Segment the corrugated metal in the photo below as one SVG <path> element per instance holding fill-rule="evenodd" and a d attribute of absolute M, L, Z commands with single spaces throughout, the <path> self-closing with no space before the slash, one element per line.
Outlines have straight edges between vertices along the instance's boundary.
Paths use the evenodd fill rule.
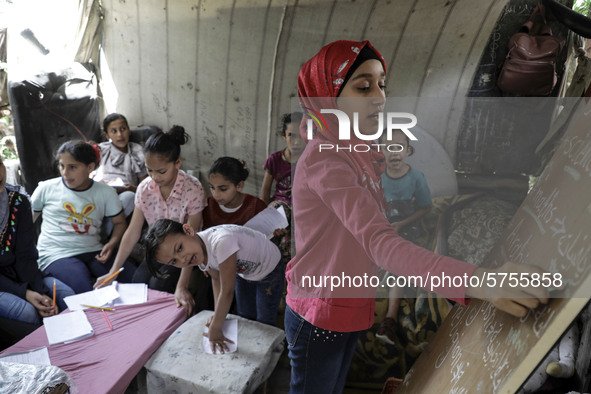
<path fill-rule="evenodd" d="M 182 124 L 194 138 L 184 150 L 185 168 L 207 170 L 213 160 L 223 154 L 244 158 L 251 167 L 257 169 L 247 183 L 249 192 L 257 191 L 262 180 L 261 166 L 269 153 L 282 147 L 284 141 L 276 135 L 281 114 L 290 110 L 290 99 L 296 95 L 296 77 L 301 65 L 323 45 L 337 39 L 369 39 L 385 55 L 388 66 L 388 95 L 413 97 L 419 116 L 426 119 L 427 129 L 453 157 L 459 120 L 463 107 L 462 97 L 466 94 L 484 47 L 506 0 L 486 1 L 462 0 L 398 0 L 388 1 L 366 0 L 167 0 L 104 0 L 105 26 L 104 46 L 107 63 L 118 91 L 117 111 L 125 114 L 132 123 L 155 124 L 165 129 L 175 124 Z M 421 97 L 449 97 L 449 108 L 421 110 Z"/>

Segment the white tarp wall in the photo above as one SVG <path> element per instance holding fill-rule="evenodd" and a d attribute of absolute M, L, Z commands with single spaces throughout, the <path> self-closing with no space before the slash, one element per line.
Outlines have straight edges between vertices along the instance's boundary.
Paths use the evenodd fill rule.
<path fill-rule="evenodd" d="M 213 160 L 224 154 L 245 159 L 253 171 L 246 190 L 256 194 L 262 180 L 262 166 L 269 153 L 284 147 L 283 139 L 277 136 L 281 114 L 289 111 L 291 98 L 297 96 L 296 79 L 299 68 L 325 44 L 338 39 L 369 39 L 385 56 L 388 67 L 387 95 L 409 98 L 417 103 L 417 113 L 428 132 L 443 145 L 453 160 L 460 117 L 464 108 L 463 101 L 486 43 L 507 0 L 480 1 L 464 0 L 143 0 L 60 0 L 52 1 L 22 0 L 19 5 L 29 20 L 34 15 L 51 22 L 49 31 L 35 31 L 36 35 L 44 39 L 59 27 L 70 32 L 67 39 L 62 38 L 62 49 L 51 48 L 61 61 L 97 61 L 99 45 L 103 48 L 100 64 L 106 111 L 124 113 L 132 125 L 156 125 L 165 130 L 175 124 L 183 125 L 192 137 L 191 143 L 183 148 L 184 168 L 206 172 Z M 448 97 L 449 105 L 420 110 L 421 97 Z M 33 65 L 48 64 L 48 56 L 26 62 Z"/>
<path fill-rule="evenodd" d="M 206 172 L 214 159 L 225 154 L 246 159 L 253 172 L 247 184 L 252 192 L 256 192 L 262 180 L 261 167 L 269 153 L 282 147 L 284 141 L 276 136 L 281 114 L 290 110 L 290 98 L 296 95 L 296 77 L 301 65 L 318 51 L 323 44 L 339 39 L 369 39 L 385 56 L 388 66 L 388 96 L 450 97 L 449 105 L 459 117 L 464 105 L 453 97 L 464 96 L 471 83 L 479 58 L 506 0 L 487 1 L 461 0 L 404 0 L 386 1 L 364 0 L 239 0 L 103 0 L 105 40 L 104 45 L 105 59 L 117 91 L 116 110 L 126 115 L 133 124 L 154 124 L 166 129 L 174 124 L 183 125 L 194 138 L 183 152 L 186 168 Z M 431 114 L 433 127 L 429 131 L 453 157 L 458 119 L 450 118 L 448 109 L 439 109 L 443 114 Z"/>

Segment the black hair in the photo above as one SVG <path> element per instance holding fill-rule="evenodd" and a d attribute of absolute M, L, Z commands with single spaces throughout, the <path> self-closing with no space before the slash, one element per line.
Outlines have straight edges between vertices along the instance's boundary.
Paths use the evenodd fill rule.
<path fill-rule="evenodd" d="M 287 126 L 292 123 L 294 123 L 298 124 L 298 128 L 299 130 L 299 125 L 301 122 L 303 116 L 303 112 L 295 112 L 291 113 L 287 113 L 282 116 L 281 121 L 282 127 L 281 125 L 280 135 L 284 136 L 285 138 L 286 134 Z"/>
<path fill-rule="evenodd" d="M 87 165 L 94 163 L 96 168 L 98 168 L 100 161 L 100 154 L 96 145 L 80 140 L 74 140 L 72 141 L 68 141 L 62 144 L 57 150 L 55 156 L 55 160 L 59 162 L 59 159 L 62 154 L 70 154 L 76 161 L 81 162 Z"/>
<path fill-rule="evenodd" d="M 210 176 L 213 174 L 220 174 L 225 178 L 229 180 L 235 185 L 247 179 L 249 174 L 249 171 L 246 165 L 245 161 L 241 160 L 231 157 L 220 157 L 213 163 L 209 171 L 208 176 Z"/>
<path fill-rule="evenodd" d="M 145 248 L 145 256 L 148 269 L 152 275 L 160 279 L 167 277 L 161 274 L 159 270 L 161 264 L 157 261 L 155 256 L 160 246 L 167 236 L 173 234 L 183 234 L 184 232 L 182 224 L 176 221 L 168 219 L 159 219 L 150 226 L 143 239 L 143 244 Z"/>
<path fill-rule="evenodd" d="M 166 133 L 159 131 L 149 137 L 145 144 L 144 151 L 146 153 L 157 154 L 162 156 L 170 162 L 175 162 L 180 158 L 181 146 L 188 142 L 190 137 L 185 131 L 184 127 L 175 125 Z"/>
<path fill-rule="evenodd" d="M 108 134 L 108 128 L 109 124 L 116 120 L 120 119 L 124 121 L 128 128 L 129 130 L 129 125 L 127 120 L 125 116 L 121 114 L 117 113 L 112 113 L 108 115 L 107 115 L 103 121 L 103 130 L 105 134 Z"/>
<path fill-rule="evenodd" d="M 405 137 L 407 144 L 407 148 L 409 151 L 409 156 L 411 156 L 414 152 L 414 147 L 410 145 L 410 137 L 403 130 L 399 129 L 394 129 L 393 128 L 392 133 L 397 131 L 402 133 Z M 378 144 L 379 143 L 387 137 L 387 129 L 384 129 L 382 134 L 378 140 Z"/>
<path fill-rule="evenodd" d="M 381 62 L 381 60 L 377 53 L 366 44 L 361 50 L 356 58 L 354 62 L 349 69 L 338 92 L 337 97 L 339 97 L 344 87 L 348 82 L 351 77 L 358 67 L 366 61 L 374 59 Z"/>

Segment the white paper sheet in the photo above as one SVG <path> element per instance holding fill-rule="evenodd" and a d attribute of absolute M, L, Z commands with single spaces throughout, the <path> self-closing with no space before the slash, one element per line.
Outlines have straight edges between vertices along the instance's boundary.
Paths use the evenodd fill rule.
<path fill-rule="evenodd" d="M 51 364 L 47 347 L 44 346 L 39 348 L 24 352 L 4 354 L 0 356 L 0 361 L 7 362 L 11 362 L 23 364 L 44 365 L 51 365 Z"/>
<path fill-rule="evenodd" d="M 125 185 L 125 184 L 122 179 L 118 177 L 114 180 L 109 181 L 106 183 L 110 186 L 115 187 L 124 187 Z"/>
<path fill-rule="evenodd" d="M 116 283 L 117 291 L 120 297 L 116 299 L 110 304 L 113 306 L 128 305 L 132 305 L 139 304 L 147 302 L 148 287 L 147 284 L 141 283 Z"/>
<path fill-rule="evenodd" d="M 259 213 L 243 225 L 261 232 L 266 235 L 269 239 L 273 237 L 273 232 L 277 229 L 283 229 L 289 226 L 283 206 L 276 209 L 274 207 L 270 206 Z"/>
<path fill-rule="evenodd" d="M 63 313 L 43 319 L 43 321 L 48 339 L 50 345 L 67 342 L 71 342 L 85 338 L 94 335 L 94 331 L 88 320 L 84 311 L 79 310 L 68 313 Z"/>
<path fill-rule="evenodd" d="M 87 292 L 65 297 L 64 300 L 71 311 L 84 310 L 82 309 L 89 309 L 81 305 L 103 306 L 120 297 L 115 286 L 111 285 Z"/>
<path fill-rule="evenodd" d="M 235 343 L 231 343 L 225 342 L 229 349 L 225 354 L 236 352 L 238 343 L 237 344 L 238 332 L 238 320 L 234 319 L 229 320 L 225 320 L 222 327 L 222 331 L 224 336 Z M 211 350 L 210 342 L 208 337 L 203 336 L 202 345 L 203 351 L 208 354 L 213 354 Z M 204 333 L 206 333 L 210 330 L 206 326 L 204 329 Z M 216 350 L 216 354 L 222 354 L 220 352 Z"/>

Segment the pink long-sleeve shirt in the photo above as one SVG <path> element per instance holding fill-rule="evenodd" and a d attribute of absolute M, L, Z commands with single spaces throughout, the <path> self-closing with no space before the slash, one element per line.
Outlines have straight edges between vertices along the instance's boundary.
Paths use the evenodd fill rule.
<path fill-rule="evenodd" d="M 348 332 L 368 329 L 374 323 L 375 291 L 368 279 L 377 274 L 378 265 L 398 276 L 420 276 L 425 282 L 424 288 L 429 289 L 429 278 L 443 276 L 469 278 L 477 267 L 471 264 L 433 253 L 403 239 L 388 222 L 371 192 L 360 182 L 363 172 L 356 170 L 349 152 L 320 149 L 321 140 L 311 140 L 297 164 L 293 188 L 293 213 L 295 224 L 294 234 L 296 245 L 296 255 L 287 265 L 286 274 L 288 283 L 287 304 L 309 322 L 318 327 L 333 331 Z M 441 295 L 464 304 L 468 301 L 465 297 L 466 286 L 442 286 L 435 291 Z M 330 287 L 337 282 L 336 277 L 344 282 L 351 277 L 351 287 Z M 316 280 L 316 286 L 310 285 L 311 281 L 302 282 L 305 276 Z M 354 287 L 365 279 L 366 286 Z M 318 286 L 323 280 L 327 285 Z"/>

